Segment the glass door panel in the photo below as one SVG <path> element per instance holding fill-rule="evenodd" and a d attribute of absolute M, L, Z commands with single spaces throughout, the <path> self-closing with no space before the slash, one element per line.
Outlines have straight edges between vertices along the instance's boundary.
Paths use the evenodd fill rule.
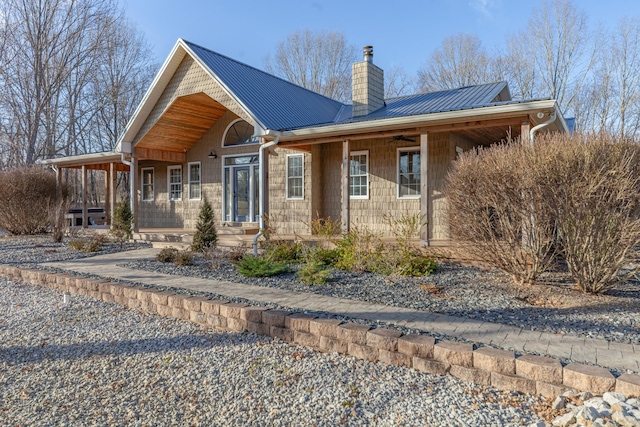
<path fill-rule="evenodd" d="M 250 221 L 250 181 L 249 183 L 250 175 L 250 168 L 246 167 L 241 168 L 237 167 L 234 170 L 234 221 L 241 222 L 245 222 Z"/>

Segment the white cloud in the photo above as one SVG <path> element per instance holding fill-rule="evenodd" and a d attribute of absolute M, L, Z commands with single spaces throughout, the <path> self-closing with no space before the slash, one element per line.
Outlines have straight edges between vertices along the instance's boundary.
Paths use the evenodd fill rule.
<path fill-rule="evenodd" d="M 485 18 L 493 18 L 493 13 L 496 8 L 498 1 L 496 0 L 470 0 L 470 6 L 482 14 Z"/>

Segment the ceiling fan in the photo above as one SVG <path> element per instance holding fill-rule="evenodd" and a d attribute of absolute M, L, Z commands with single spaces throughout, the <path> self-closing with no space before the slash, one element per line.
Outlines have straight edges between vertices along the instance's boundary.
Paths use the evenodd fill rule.
<path fill-rule="evenodd" d="M 412 142 L 415 142 L 415 140 L 410 138 L 408 138 L 403 135 L 397 135 L 391 138 L 392 143 L 394 141 Z"/>

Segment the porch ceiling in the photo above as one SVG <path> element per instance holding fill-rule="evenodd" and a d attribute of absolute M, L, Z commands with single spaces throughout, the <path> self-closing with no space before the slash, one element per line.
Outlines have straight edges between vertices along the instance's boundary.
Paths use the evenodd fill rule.
<path fill-rule="evenodd" d="M 202 92 L 177 98 L 165 111 L 153 126 L 135 146 L 136 148 L 177 152 L 183 153 L 189 150 L 213 125 L 228 109 Z"/>

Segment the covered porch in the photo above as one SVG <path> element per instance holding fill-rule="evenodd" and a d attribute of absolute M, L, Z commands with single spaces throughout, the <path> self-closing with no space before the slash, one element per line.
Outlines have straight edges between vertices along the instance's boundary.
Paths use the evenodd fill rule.
<path fill-rule="evenodd" d="M 130 167 L 120 152 L 103 152 L 70 157 L 42 160 L 40 165 L 51 167 L 55 172 L 58 185 L 63 183 L 63 173 L 64 169 L 80 171 L 81 190 L 80 195 L 80 213 L 68 212 L 66 219 L 71 221 L 71 227 L 79 226 L 83 228 L 108 228 L 113 222 L 114 209 L 117 203 L 117 172 L 130 173 Z M 104 212 L 92 212 L 97 208 L 102 208 L 102 206 L 89 206 L 89 184 L 88 171 L 104 171 Z M 104 224 L 96 224 L 103 221 L 90 221 L 94 215 L 104 219 Z"/>

